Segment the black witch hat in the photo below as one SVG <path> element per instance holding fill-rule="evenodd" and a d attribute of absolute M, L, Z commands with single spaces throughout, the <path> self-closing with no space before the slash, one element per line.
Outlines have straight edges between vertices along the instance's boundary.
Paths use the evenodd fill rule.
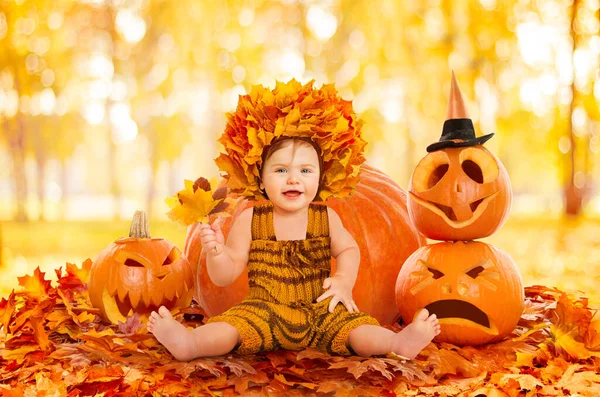
<path fill-rule="evenodd" d="M 495 134 L 491 133 L 483 136 L 476 137 L 474 127 L 472 121 L 469 117 L 464 100 L 454 73 L 452 71 L 452 79 L 450 91 L 450 96 L 447 110 L 446 121 L 444 122 L 442 134 L 439 141 L 428 146 L 426 152 L 431 152 L 445 148 L 454 147 L 461 147 L 479 145 L 484 143 Z"/>

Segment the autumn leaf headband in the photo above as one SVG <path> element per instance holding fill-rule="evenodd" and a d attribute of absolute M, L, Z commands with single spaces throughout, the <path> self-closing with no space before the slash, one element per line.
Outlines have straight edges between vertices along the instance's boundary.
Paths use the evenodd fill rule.
<path fill-rule="evenodd" d="M 263 198 L 259 186 L 260 171 L 263 159 L 262 154 L 275 139 L 283 137 L 311 139 L 321 150 L 321 156 L 323 164 L 322 187 L 319 198 L 325 201 L 329 196 L 346 197 L 351 194 L 358 182 L 360 166 L 364 161 L 363 151 L 366 143 L 361 136 L 362 120 L 358 119 L 352 108 L 352 102 L 341 99 L 333 84 L 324 85 L 319 89 L 313 88 L 314 80 L 304 85 L 293 79 L 287 83 L 277 82 L 275 89 L 270 90 L 260 85 L 254 86 L 249 94 L 240 96 L 236 111 L 227 114 L 227 123 L 224 133 L 218 140 L 224 147 L 226 153 L 221 153 L 215 161 L 232 192 L 258 199 Z"/>

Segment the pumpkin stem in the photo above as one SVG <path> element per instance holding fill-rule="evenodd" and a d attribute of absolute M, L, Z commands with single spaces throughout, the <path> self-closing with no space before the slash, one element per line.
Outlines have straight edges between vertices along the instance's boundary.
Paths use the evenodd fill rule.
<path fill-rule="evenodd" d="M 151 238 L 148 218 L 146 212 L 142 211 L 135 211 L 132 222 L 130 230 L 129 237 L 138 238 Z"/>

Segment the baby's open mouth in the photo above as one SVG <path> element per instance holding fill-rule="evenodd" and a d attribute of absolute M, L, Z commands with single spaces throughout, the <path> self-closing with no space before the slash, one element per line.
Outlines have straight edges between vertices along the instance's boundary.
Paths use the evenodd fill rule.
<path fill-rule="evenodd" d="M 283 193 L 283 195 L 287 197 L 288 198 L 296 198 L 303 194 L 302 192 L 294 190 L 290 190 Z"/>

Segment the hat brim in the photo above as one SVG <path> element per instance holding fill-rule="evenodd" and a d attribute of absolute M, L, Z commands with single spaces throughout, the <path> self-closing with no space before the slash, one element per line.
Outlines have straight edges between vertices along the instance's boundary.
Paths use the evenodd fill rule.
<path fill-rule="evenodd" d="M 491 138 L 493 137 L 494 133 L 488 134 L 474 139 L 458 142 L 450 140 L 436 142 L 432 144 L 427 147 L 427 152 L 431 152 L 439 150 L 444 148 L 463 147 L 479 145 L 483 144 Z"/>

